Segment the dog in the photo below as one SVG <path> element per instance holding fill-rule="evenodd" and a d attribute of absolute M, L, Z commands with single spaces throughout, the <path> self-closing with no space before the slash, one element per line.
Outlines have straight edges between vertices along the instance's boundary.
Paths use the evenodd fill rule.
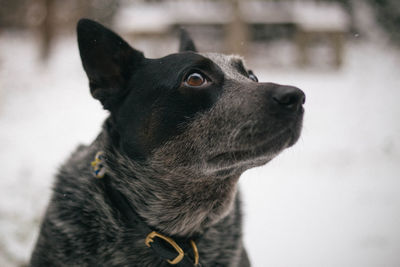
<path fill-rule="evenodd" d="M 133 48 L 117 34 L 98 23 L 88 19 L 81 19 L 77 26 L 78 45 L 83 66 L 89 80 L 90 93 L 110 112 L 97 138 L 88 146 L 81 145 L 60 169 L 30 262 L 31 266 L 230 266 L 246 267 L 250 265 L 242 239 L 242 217 L 237 182 L 242 173 L 247 169 L 266 164 L 283 150 L 295 144 L 301 133 L 304 110 L 305 95 L 298 87 L 259 82 L 254 73 L 246 67 L 241 57 L 216 53 L 199 53 L 192 39 L 186 31 L 181 32 L 179 52 L 156 59 L 146 58 L 143 53 Z"/>

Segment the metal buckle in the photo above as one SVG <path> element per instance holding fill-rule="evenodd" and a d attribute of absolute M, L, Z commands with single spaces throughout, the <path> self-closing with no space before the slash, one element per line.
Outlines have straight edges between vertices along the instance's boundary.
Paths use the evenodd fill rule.
<path fill-rule="evenodd" d="M 193 250 L 195 263 L 194 264 L 196 267 L 199 263 L 199 255 L 197 246 L 193 240 L 190 240 L 190 244 L 191 244 Z"/>
<path fill-rule="evenodd" d="M 149 233 L 146 238 L 145 243 L 148 247 L 151 247 L 151 243 L 154 242 L 154 237 L 157 237 L 162 239 L 168 243 L 175 249 L 178 254 L 178 255 L 175 259 L 171 260 L 167 260 L 167 262 L 173 265 L 174 265 L 180 262 L 184 257 L 184 252 L 182 249 L 173 239 L 163 235 L 154 231 L 150 233 Z"/>

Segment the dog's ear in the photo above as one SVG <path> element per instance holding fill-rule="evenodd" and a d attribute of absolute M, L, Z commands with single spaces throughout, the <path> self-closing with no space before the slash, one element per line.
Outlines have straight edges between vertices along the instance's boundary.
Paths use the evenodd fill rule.
<path fill-rule="evenodd" d="M 89 79 L 90 90 L 93 97 L 99 100 L 103 105 L 105 109 L 111 109 L 114 104 L 126 93 L 127 87 L 131 74 L 144 58 L 143 53 L 134 49 L 115 33 L 98 23 L 88 19 L 81 19 L 78 23 L 77 27 L 78 45 L 83 66 Z"/>
<path fill-rule="evenodd" d="M 197 50 L 193 41 L 189 34 L 185 29 L 181 28 L 180 31 L 180 39 L 179 52 L 189 51 L 196 52 L 197 52 Z"/>

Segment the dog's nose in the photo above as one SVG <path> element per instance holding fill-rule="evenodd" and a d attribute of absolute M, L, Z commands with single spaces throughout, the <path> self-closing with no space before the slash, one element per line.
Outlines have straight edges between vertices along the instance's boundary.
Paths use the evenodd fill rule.
<path fill-rule="evenodd" d="M 278 104 L 282 107 L 289 110 L 298 110 L 301 105 L 305 103 L 305 95 L 303 91 L 295 87 L 291 86 L 284 86 L 282 85 L 277 88 L 276 89 L 272 96 L 273 101 Z"/>

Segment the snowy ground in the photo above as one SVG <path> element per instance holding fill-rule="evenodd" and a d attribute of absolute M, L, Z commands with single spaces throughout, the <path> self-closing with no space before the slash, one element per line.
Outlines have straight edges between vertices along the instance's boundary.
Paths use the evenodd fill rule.
<path fill-rule="evenodd" d="M 254 69 L 261 80 L 297 85 L 305 91 L 307 96 L 306 113 L 303 135 L 297 145 L 286 151 L 267 166 L 251 170 L 244 174 L 241 180 L 245 214 L 245 241 L 254 266 L 291 267 L 361 267 L 400 266 L 400 106 L 397 101 L 400 97 L 400 53 L 390 47 L 369 43 L 349 44 L 345 66 L 339 71 L 310 70 L 306 71 L 292 70 Z M 106 114 L 97 102 L 90 97 L 86 78 L 79 61 L 77 46 L 72 38 L 59 43 L 48 65 L 38 65 L 35 44 L 29 36 L 7 34 L 0 37 L 0 234 L 0 266 L 17 266 L 27 260 L 35 240 L 40 220 L 49 197 L 53 175 L 62 161 L 79 142 L 88 143 L 95 137 Z"/>

